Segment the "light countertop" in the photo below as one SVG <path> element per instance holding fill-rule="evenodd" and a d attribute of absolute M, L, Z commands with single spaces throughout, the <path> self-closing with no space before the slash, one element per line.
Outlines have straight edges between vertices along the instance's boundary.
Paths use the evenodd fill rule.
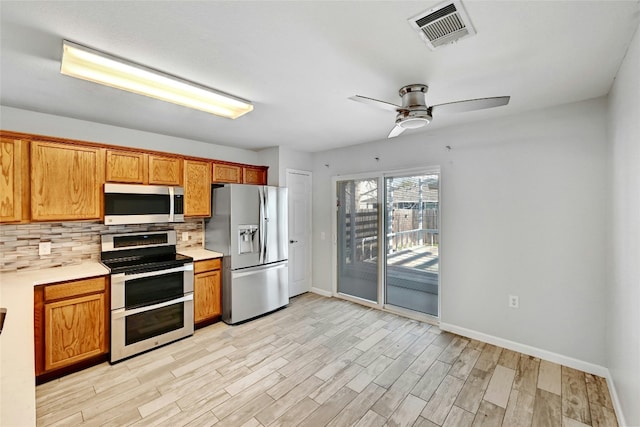
<path fill-rule="evenodd" d="M 194 261 L 198 261 L 210 259 L 223 257 L 224 254 L 200 248 L 188 248 L 190 249 L 177 250 L 180 254 L 194 258 Z"/>
<path fill-rule="evenodd" d="M 105 275 L 110 272 L 98 262 L 88 262 L 78 265 L 12 273 L 0 273 L 0 306 L 8 309 L 0 340 L 0 426 L 36 426 L 35 393 L 34 334 L 34 317 L 33 313 L 34 301 L 33 286 Z"/>

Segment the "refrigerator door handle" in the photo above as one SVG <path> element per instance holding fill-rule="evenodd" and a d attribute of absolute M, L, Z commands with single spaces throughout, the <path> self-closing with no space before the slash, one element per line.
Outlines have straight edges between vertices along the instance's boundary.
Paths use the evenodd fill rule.
<path fill-rule="evenodd" d="M 259 244 L 260 248 L 259 257 L 259 261 L 261 264 L 265 262 L 265 248 L 266 242 L 265 229 L 266 229 L 264 220 L 265 214 L 265 209 L 264 192 L 263 187 L 258 187 L 259 205 Z"/>
<path fill-rule="evenodd" d="M 267 254 L 268 247 L 267 243 L 270 238 L 268 231 L 268 223 L 270 219 L 268 214 L 269 204 L 270 202 L 268 198 L 268 190 L 266 187 L 262 187 L 263 194 L 264 200 L 263 222 L 264 228 L 264 232 L 263 249 L 264 247 L 263 263 L 267 262 L 268 257 L 267 259 L 268 253 Z"/>

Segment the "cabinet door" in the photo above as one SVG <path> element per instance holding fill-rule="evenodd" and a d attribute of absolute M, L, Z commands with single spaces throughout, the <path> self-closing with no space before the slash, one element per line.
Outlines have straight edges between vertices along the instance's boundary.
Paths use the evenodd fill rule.
<path fill-rule="evenodd" d="M 182 159 L 173 157 L 165 157 L 154 155 L 149 155 L 149 184 L 166 185 L 181 185 L 182 181 Z"/>
<path fill-rule="evenodd" d="M 221 183 L 242 183 L 242 168 L 238 166 L 223 164 L 219 164 L 213 163 L 213 181 Z"/>
<path fill-rule="evenodd" d="M 28 181 L 28 161 L 29 157 L 27 141 L 2 137 L 0 143 L 0 222 L 20 222 L 28 220 L 28 210 L 29 206 L 28 193 L 29 186 Z"/>
<path fill-rule="evenodd" d="M 104 176 L 104 149 L 39 141 L 31 141 L 31 218 L 35 221 L 97 219 L 101 218 Z"/>
<path fill-rule="evenodd" d="M 202 161 L 185 160 L 184 165 L 184 216 L 211 216 L 211 163 Z"/>
<path fill-rule="evenodd" d="M 266 168 L 262 168 L 243 167 L 243 183 L 248 184 L 267 185 L 267 173 Z"/>
<path fill-rule="evenodd" d="M 111 182 L 145 184 L 147 180 L 147 155 L 143 153 L 126 151 L 112 150 L 106 150 L 106 181 Z"/>
<path fill-rule="evenodd" d="M 97 356 L 107 352 L 107 343 L 105 329 L 105 293 L 96 294 L 44 304 L 45 314 L 45 370 L 47 371 L 70 365 L 91 357 Z"/>
<path fill-rule="evenodd" d="M 220 269 L 208 272 L 202 273 L 195 275 L 194 284 L 194 322 L 197 323 L 212 318 L 221 314 L 221 282 Z"/>

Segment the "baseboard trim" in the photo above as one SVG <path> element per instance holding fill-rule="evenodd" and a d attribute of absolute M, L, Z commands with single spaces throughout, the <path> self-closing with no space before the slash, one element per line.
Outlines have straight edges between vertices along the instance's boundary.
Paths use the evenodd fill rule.
<path fill-rule="evenodd" d="M 440 322 L 440 329 L 451 332 L 470 338 L 522 353 L 586 372 L 606 378 L 610 378 L 610 374 L 607 368 L 602 366 L 570 357 L 535 347 L 505 339 L 462 327 L 442 322 Z"/>
<path fill-rule="evenodd" d="M 315 287 L 311 287 L 310 292 L 323 296 L 327 297 L 331 297 L 333 296 L 331 292 Z"/>
<path fill-rule="evenodd" d="M 619 426 L 626 426 L 628 425 L 625 418 L 623 413 L 622 408 L 611 372 L 607 368 L 607 374 L 605 377 L 607 381 L 607 385 L 609 389 L 611 396 L 612 402 L 617 419 Z"/>

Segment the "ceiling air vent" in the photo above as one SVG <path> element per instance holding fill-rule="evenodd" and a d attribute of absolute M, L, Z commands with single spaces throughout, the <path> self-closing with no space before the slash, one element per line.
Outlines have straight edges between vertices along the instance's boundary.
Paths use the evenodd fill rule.
<path fill-rule="evenodd" d="M 475 31 L 460 1 L 455 0 L 442 3 L 413 17 L 408 20 L 410 24 L 418 33 L 428 46 L 432 50 L 440 46 L 448 44 L 468 36 L 474 35 Z"/>

